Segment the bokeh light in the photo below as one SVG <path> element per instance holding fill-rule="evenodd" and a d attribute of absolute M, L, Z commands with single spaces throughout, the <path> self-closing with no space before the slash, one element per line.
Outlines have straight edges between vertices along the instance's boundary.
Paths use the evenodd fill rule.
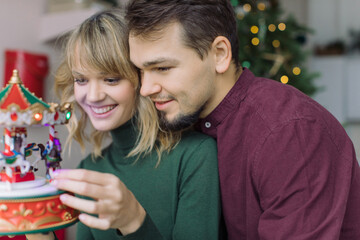
<path fill-rule="evenodd" d="M 273 40 L 272 43 L 273 47 L 276 48 L 280 47 L 280 41 L 278 40 Z"/>
<path fill-rule="evenodd" d="M 252 37 L 251 43 L 255 46 L 259 45 L 260 41 L 259 38 L 255 37 L 253 39 Z"/>
<path fill-rule="evenodd" d="M 273 24 L 271 24 L 268 26 L 268 30 L 271 32 L 275 32 L 276 28 L 277 27 Z"/>
<path fill-rule="evenodd" d="M 257 34 L 259 32 L 259 28 L 256 26 L 252 26 L 250 30 L 253 34 Z"/>
<path fill-rule="evenodd" d="M 278 27 L 280 31 L 284 31 L 286 28 L 286 24 L 284 23 L 280 23 L 279 22 Z"/>
<path fill-rule="evenodd" d="M 280 78 L 280 80 L 283 84 L 287 84 L 289 80 L 288 76 L 284 75 Z"/>

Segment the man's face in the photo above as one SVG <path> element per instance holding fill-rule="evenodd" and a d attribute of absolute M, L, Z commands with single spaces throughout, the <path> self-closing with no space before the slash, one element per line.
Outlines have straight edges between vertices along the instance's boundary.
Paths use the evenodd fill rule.
<path fill-rule="evenodd" d="M 195 50 L 185 46 L 181 38 L 182 31 L 181 26 L 177 23 L 171 23 L 156 40 L 151 40 L 145 39 L 139 36 L 130 36 L 129 40 L 131 61 L 140 69 L 141 77 L 141 95 L 150 97 L 154 103 L 159 112 L 162 126 L 171 130 L 178 130 L 187 127 L 196 121 L 198 117 L 205 117 L 204 114 L 209 107 L 210 103 L 215 91 L 215 58 L 211 51 L 202 60 Z"/>

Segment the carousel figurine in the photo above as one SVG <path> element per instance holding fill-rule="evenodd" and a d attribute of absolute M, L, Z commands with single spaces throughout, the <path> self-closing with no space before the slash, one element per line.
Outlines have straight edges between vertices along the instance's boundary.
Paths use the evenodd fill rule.
<path fill-rule="evenodd" d="M 0 151 L 0 235 L 21 235 L 38 232 L 47 232 L 56 229 L 64 228 L 73 224 L 77 221 L 78 211 L 77 211 L 62 204 L 58 196 L 64 192 L 57 189 L 50 184 L 52 172 L 60 167 L 61 155 L 61 144 L 54 125 L 67 124 L 72 115 L 72 106 L 69 102 L 61 105 L 54 103 L 47 103 L 30 92 L 22 83 L 18 71 L 14 70 L 13 75 L 8 83 L 0 92 L 0 126 L 4 128 L 3 141 L 4 146 Z M 27 127 L 46 127 L 50 130 L 46 138 L 46 147 L 41 143 L 33 143 L 27 144 Z M 46 176 L 38 176 L 34 173 L 36 169 L 35 164 L 41 160 L 45 160 Z M 35 161 L 31 164 L 28 157 L 35 157 Z"/>
<path fill-rule="evenodd" d="M 55 170 L 61 168 L 60 163 L 62 161 L 61 154 L 61 145 L 60 141 L 58 137 L 58 132 L 54 130 L 53 126 L 50 127 L 49 142 L 48 140 L 45 148 L 42 144 L 38 144 L 41 150 L 41 159 L 45 161 L 46 169 L 46 177 L 49 181 L 50 180 L 52 179 L 52 175 Z"/>

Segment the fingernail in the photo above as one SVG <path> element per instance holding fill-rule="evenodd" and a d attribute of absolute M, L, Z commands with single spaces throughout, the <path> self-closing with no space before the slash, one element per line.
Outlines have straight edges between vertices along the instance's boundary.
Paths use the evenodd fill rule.
<path fill-rule="evenodd" d="M 51 180 L 50 183 L 51 185 L 56 186 L 58 185 L 58 181 L 56 180 Z"/>
<path fill-rule="evenodd" d="M 52 177 L 55 178 L 59 175 L 59 170 L 55 170 L 52 174 Z"/>
<path fill-rule="evenodd" d="M 60 200 L 63 202 L 67 200 L 67 196 L 65 195 L 60 195 Z"/>

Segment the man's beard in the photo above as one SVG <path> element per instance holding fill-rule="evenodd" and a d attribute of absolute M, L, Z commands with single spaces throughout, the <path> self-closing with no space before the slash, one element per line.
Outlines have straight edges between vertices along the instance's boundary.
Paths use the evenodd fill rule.
<path fill-rule="evenodd" d="M 169 131 L 179 131 L 188 128 L 198 121 L 200 113 L 201 113 L 204 107 L 205 106 L 203 106 L 193 113 L 187 115 L 181 114 L 178 115 L 173 121 L 169 122 L 166 118 L 165 113 L 161 111 L 158 111 L 159 121 L 160 127 L 162 130 Z"/>

